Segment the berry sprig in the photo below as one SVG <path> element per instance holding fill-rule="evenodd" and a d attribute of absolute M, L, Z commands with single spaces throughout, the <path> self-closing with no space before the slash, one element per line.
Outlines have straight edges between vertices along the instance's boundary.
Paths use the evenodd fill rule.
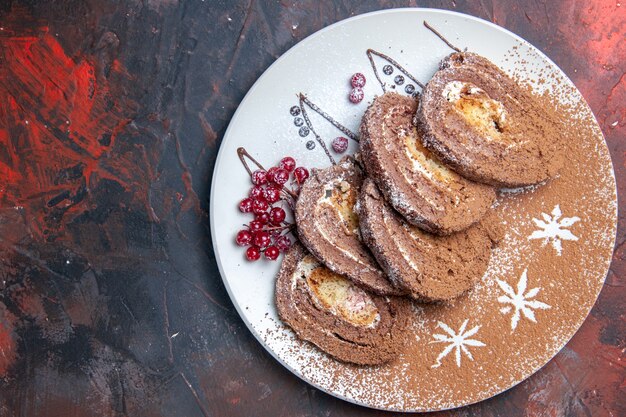
<path fill-rule="evenodd" d="M 415 97 L 419 94 L 416 90 L 416 85 L 423 89 L 425 86 L 396 61 L 390 57 L 382 53 L 369 48 L 366 53 L 371 65 L 374 75 L 379 82 L 384 93 L 387 92 L 387 86 L 395 90 L 399 90 L 400 86 L 404 85 L 405 81 L 407 82 L 403 90 L 409 95 Z M 376 56 L 387 62 L 382 68 L 382 72 L 385 76 L 390 77 L 394 74 L 395 68 L 402 74 L 398 74 L 393 77 L 393 84 L 388 85 L 381 77 L 379 73 L 378 68 L 375 61 L 374 56 Z"/>
<path fill-rule="evenodd" d="M 288 235 L 295 228 L 295 224 L 286 221 L 287 214 L 283 203 L 287 203 L 287 208 L 293 210 L 300 186 L 309 176 L 308 170 L 303 167 L 297 167 L 294 159 L 288 156 L 281 159 L 279 164 L 266 170 L 263 166 L 256 161 L 244 148 L 238 148 L 237 152 L 240 159 L 251 179 L 253 185 L 249 191 L 248 196 L 239 202 L 239 210 L 243 213 L 249 213 L 254 215 L 254 219 L 236 234 L 235 241 L 237 245 L 247 247 L 245 255 L 249 261 L 255 261 L 261 258 L 262 253 L 267 260 L 276 260 L 281 252 L 286 252 L 290 247 L 292 242 Z M 247 163 L 246 158 L 256 165 L 257 169 L 252 171 Z M 296 187 L 296 192 L 287 186 L 290 179 Z"/>

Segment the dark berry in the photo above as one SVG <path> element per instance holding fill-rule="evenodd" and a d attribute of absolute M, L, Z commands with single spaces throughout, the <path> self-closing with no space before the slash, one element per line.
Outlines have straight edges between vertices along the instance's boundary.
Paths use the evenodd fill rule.
<path fill-rule="evenodd" d="M 278 248 L 275 246 L 269 246 L 265 251 L 265 255 L 266 259 L 274 261 L 278 258 L 280 252 Z"/>
<path fill-rule="evenodd" d="M 278 237 L 275 241 L 275 245 L 281 252 L 285 252 L 290 248 L 291 244 L 291 240 L 285 235 L 283 235 Z"/>
<path fill-rule="evenodd" d="M 358 87 L 352 89 L 349 95 L 349 99 L 352 103 L 356 104 L 361 102 L 362 101 L 364 97 L 364 93 L 362 89 Z"/>
<path fill-rule="evenodd" d="M 266 231 L 258 231 L 254 233 L 253 241 L 254 245 L 258 246 L 259 248 L 263 248 L 268 247 L 271 241 L 270 234 Z"/>
<path fill-rule="evenodd" d="M 302 126 L 299 130 L 299 134 L 301 137 L 305 137 L 308 136 L 309 132 L 310 132 L 308 127 L 304 126 Z"/>
<path fill-rule="evenodd" d="M 397 75 L 394 79 L 395 84 L 400 85 L 402 85 L 403 84 L 405 80 L 403 76 L 401 75 Z"/>
<path fill-rule="evenodd" d="M 256 246 L 250 246 L 246 251 L 246 258 L 250 261 L 255 261 L 259 259 L 261 254 L 261 253 L 260 249 Z"/>
<path fill-rule="evenodd" d="M 348 139 L 344 137 L 336 137 L 332 142 L 331 146 L 336 153 L 342 153 L 346 151 L 348 147 Z"/>
<path fill-rule="evenodd" d="M 277 202 L 280 198 L 280 190 L 276 187 L 272 185 L 265 187 L 264 194 L 264 196 L 267 201 L 271 204 Z"/>
<path fill-rule="evenodd" d="M 304 120 L 301 118 L 300 117 L 296 117 L 294 120 L 294 125 L 297 127 L 299 127 L 303 125 L 304 124 Z"/>
<path fill-rule="evenodd" d="M 263 212 L 255 215 L 255 220 L 261 223 L 262 224 L 266 224 L 268 223 L 270 219 L 270 215 L 266 212 Z"/>
<path fill-rule="evenodd" d="M 295 117 L 296 116 L 298 116 L 300 114 L 301 110 L 299 106 L 292 106 L 290 109 L 290 114 Z"/>
<path fill-rule="evenodd" d="M 312 150 L 314 149 L 316 145 L 314 141 L 311 140 L 306 143 L 306 147 L 308 150 Z"/>
<path fill-rule="evenodd" d="M 259 185 L 252 187 L 249 193 L 249 197 L 253 199 L 258 199 L 259 197 L 263 197 L 264 193 L 264 190 L 262 186 L 257 186 Z"/>
<path fill-rule="evenodd" d="M 253 237 L 252 233 L 248 230 L 241 230 L 237 233 L 236 238 L 235 240 L 238 246 L 248 246 L 252 241 Z"/>
<path fill-rule="evenodd" d="M 254 220 L 249 223 L 249 227 L 251 232 L 256 232 L 262 229 L 263 227 L 263 223 L 258 220 Z"/>
<path fill-rule="evenodd" d="M 365 76 L 361 73 L 355 73 L 351 78 L 350 82 L 352 87 L 357 87 L 361 88 L 365 86 L 366 82 L 366 80 Z"/>
<path fill-rule="evenodd" d="M 269 206 L 268 207 L 268 202 L 263 198 L 258 198 L 260 199 L 255 199 L 252 204 L 252 211 L 256 214 L 262 213 L 267 211 Z"/>
<path fill-rule="evenodd" d="M 288 181 L 289 177 L 289 173 L 286 169 L 280 168 L 275 171 L 275 172 L 273 176 L 273 183 L 282 186 Z"/>
<path fill-rule="evenodd" d="M 412 95 L 415 91 L 415 86 L 412 84 L 407 84 L 405 88 L 405 92 L 408 94 Z"/>
<path fill-rule="evenodd" d="M 239 210 L 244 213 L 248 213 L 252 212 L 253 208 L 253 199 L 249 198 L 244 198 L 239 204 Z"/>
<path fill-rule="evenodd" d="M 251 176 L 252 183 L 256 185 L 262 185 L 266 183 L 267 181 L 267 174 L 265 170 L 263 170 L 259 169 L 259 170 L 254 171 Z"/>
<path fill-rule="evenodd" d="M 287 156 L 282 159 L 279 164 L 280 168 L 287 170 L 288 172 L 292 172 L 295 169 L 296 165 L 294 158 Z"/>
<path fill-rule="evenodd" d="M 383 73 L 387 75 L 391 75 L 392 74 L 394 70 L 392 66 L 390 65 L 385 65 L 383 68 Z"/>
<path fill-rule="evenodd" d="M 278 207 L 274 207 L 270 210 L 269 214 L 269 218 L 273 225 L 280 225 L 281 222 L 285 219 L 286 215 L 285 211 L 282 208 Z"/>
<path fill-rule="evenodd" d="M 298 184 L 302 184 L 309 176 L 309 173 L 307 169 L 303 167 L 299 167 L 295 169 L 294 174 L 295 179 Z"/>

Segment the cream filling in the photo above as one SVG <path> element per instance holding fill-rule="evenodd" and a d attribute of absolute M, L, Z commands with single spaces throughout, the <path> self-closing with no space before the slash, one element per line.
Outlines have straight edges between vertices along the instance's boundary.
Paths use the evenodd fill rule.
<path fill-rule="evenodd" d="M 318 226 L 317 229 L 324 239 L 331 244 L 342 253 L 349 258 L 357 263 L 361 266 L 371 271 L 378 273 L 380 273 L 379 271 L 367 264 L 355 256 L 349 251 L 337 244 L 337 243 L 331 236 L 326 233 L 324 229 Z"/>
<path fill-rule="evenodd" d="M 403 140 L 405 152 L 413 164 L 413 167 L 418 170 L 427 174 L 433 181 L 448 182 L 454 179 L 457 177 L 452 171 L 438 161 L 430 157 L 430 152 L 418 141 L 416 128 L 412 130 L 413 135 L 407 134 L 400 136 L 400 140 Z"/>
<path fill-rule="evenodd" d="M 411 164 L 412 170 L 408 172 L 400 166 L 397 169 L 407 183 L 412 186 L 412 192 L 418 195 L 434 208 L 439 209 L 440 205 L 420 191 L 412 177 L 417 173 L 424 177 L 431 183 L 438 188 L 442 188 L 455 196 L 455 205 L 459 204 L 460 200 L 449 184 L 455 177 L 453 173 L 446 167 L 434 161 L 429 163 L 427 156 L 421 153 L 415 145 L 413 151 L 406 143 L 406 139 L 415 140 L 410 138 L 404 129 L 395 137 L 402 142 L 404 154 Z M 391 117 L 391 112 L 388 112 L 383 118 L 383 124 L 382 128 L 385 132 L 388 127 L 388 122 Z M 387 151 L 391 152 L 398 147 L 385 138 L 385 147 Z M 414 152 L 419 154 L 421 157 L 415 157 Z M 441 178 L 436 179 L 435 171 Z"/>
<path fill-rule="evenodd" d="M 405 148 L 405 153 L 410 160 L 411 158 L 412 166 L 414 170 L 419 172 L 428 178 L 432 181 L 434 181 L 435 180 L 432 172 L 424 168 L 423 164 L 419 161 L 413 158 L 409 150 Z"/>
<path fill-rule="evenodd" d="M 442 95 L 444 99 L 452 104 L 455 111 L 461 115 L 468 124 L 481 132 L 487 140 L 501 141 L 501 133 L 506 126 L 507 118 L 507 114 L 506 110 L 501 102 L 493 99 L 482 89 L 470 83 L 456 80 L 447 83 L 442 90 Z"/>
<path fill-rule="evenodd" d="M 350 187 L 350 184 L 346 182 L 343 177 L 339 177 L 330 184 L 323 189 L 324 193 L 322 198 L 318 199 L 318 205 L 320 206 L 325 205 L 331 207 L 339 216 L 342 220 L 344 224 L 351 224 L 351 219 L 347 218 L 343 210 L 337 210 L 337 209 L 333 201 L 333 194 L 338 186 L 343 189 L 345 187 Z M 350 233 L 355 235 L 359 238 L 361 237 L 360 232 L 358 225 L 351 230 L 347 228 L 345 229 Z"/>
<path fill-rule="evenodd" d="M 328 206 L 337 213 L 342 220 L 344 224 L 350 224 L 351 220 L 347 218 L 343 211 L 337 209 L 333 201 L 333 193 L 336 187 L 350 187 L 343 177 L 339 177 L 332 182 L 331 184 L 324 188 L 324 192 L 323 197 L 318 200 L 318 206 Z M 316 230 L 321 234 L 322 238 L 334 246 L 344 255 L 366 269 L 381 274 L 378 270 L 365 263 L 348 250 L 340 246 L 336 240 L 330 235 L 326 231 L 318 222 L 316 225 Z M 357 225 L 353 230 L 343 229 L 360 239 L 360 230 Z"/>
<path fill-rule="evenodd" d="M 393 239 L 395 245 L 402 256 L 414 271 L 418 274 L 420 273 L 420 268 L 417 266 L 409 255 L 409 251 L 401 242 L 402 239 Z M 394 227 L 395 226 L 390 224 L 390 217 L 387 215 L 387 211 L 383 209 L 382 212 L 383 222 L 387 229 Z"/>
<path fill-rule="evenodd" d="M 308 265 L 297 270 L 307 270 L 306 276 L 295 274 L 298 279 L 305 279 L 308 290 L 312 300 L 319 309 L 326 311 L 347 321 L 356 326 L 370 328 L 375 327 L 380 321 L 380 314 L 374 302 L 368 293 L 357 287 L 349 280 L 329 270 L 318 263 L 318 266 L 311 269 Z"/>
<path fill-rule="evenodd" d="M 295 290 L 298 281 L 303 278 L 307 277 L 314 269 L 320 266 L 319 261 L 311 255 L 306 255 L 298 264 L 296 269 L 293 275 L 292 274 L 291 287 L 292 291 Z"/>
<path fill-rule="evenodd" d="M 442 94 L 443 98 L 450 102 L 454 102 L 458 101 L 461 97 L 461 92 L 467 83 L 455 80 L 450 82 L 445 85 Z"/>
<path fill-rule="evenodd" d="M 433 200 L 424 194 L 415 184 L 403 169 L 400 169 L 399 171 L 407 183 L 413 187 L 411 191 L 416 194 L 417 194 L 429 204 L 434 208 L 438 208 L 438 204 Z M 448 189 L 447 186 L 446 189 Z"/>

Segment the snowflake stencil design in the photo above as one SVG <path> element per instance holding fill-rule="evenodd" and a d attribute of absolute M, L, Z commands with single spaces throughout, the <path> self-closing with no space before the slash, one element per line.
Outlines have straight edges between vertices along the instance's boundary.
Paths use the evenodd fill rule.
<path fill-rule="evenodd" d="M 469 338 L 477 333 L 481 326 L 478 325 L 465 332 L 469 319 L 466 319 L 456 334 L 449 326 L 442 322 L 438 322 L 437 326 L 445 331 L 446 334 L 433 334 L 434 341 L 429 342 L 432 343 L 449 343 L 439 355 L 435 364 L 430 367 L 432 368 L 436 368 L 442 365 L 441 360 L 444 358 L 455 349 L 455 354 L 457 367 L 461 367 L 461 352 L 465 353 L 469 359 L 473 361 L 473 357 L 467 346 L 482 347 L 486 346 L 482 341 Z"/>
<path fill-rule="evenodd" d="M 499 286 L 506 295 L 499 296 L 497 299 L 498 302 L 504 304 L 511 304 L 500 309 L 501 313 L 508 314 L 514 307 L 514 312 L 511 319 L 511 332 L 514 332 L 522 315 L 534 323 L 537 323 L 533 309 L 550 309 L 551 306 L 540 301 L 532 299 L 540 292 L 540 287 L 533 288 L 526 292 L 527 284 L 527 268 L 523 272 L 517 285 L 517 292 L 507 283 L 500 280 L 496 280 Z"/>
<path fill-rule="evenodd" d="M 543 220 L 535 218 L 532 219 L 535 224 L 539 227 L 539 230 L 535 230 L 528 238 L 529 240 L 538 239 L 544 239 L 543 246 L 544 246 L 551 241 L 553 247 L 556 251 L 558 256 L 561 256 L 562 252 L 562 247 L 561 240 L 577 241 L 578 237 L 574 235 L 571 231 L 566 229 L 566 228 L 581 220 L 577 217 L 565 217 L 561 218 L 562 214 L 560 207 L 557 204 L 549 215 L 545 213 L 541 213 Z"/>

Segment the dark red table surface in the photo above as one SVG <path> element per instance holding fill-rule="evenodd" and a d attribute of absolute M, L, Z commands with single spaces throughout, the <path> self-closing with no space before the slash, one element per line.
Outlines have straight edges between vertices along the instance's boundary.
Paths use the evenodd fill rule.
<path fill-rule="evenodd" d="M 249 333 L 229 299 L 218 272 L 210 238 L 208 208 L 211 174 L 221 139 L 235 109 L 251 85 L 273 61 L 304 37 L 338 20 L 377 9 L 404 6 L 438 7 L 468 13 L 501 25 L 533 43 L 559 65 L 582 91 L 600 122 L 613 158 L 620 196 L 626 193 L 626 0 L 515 1 L 503 0 L 406 2 L 401 1 L 335 2 L 217 1 L 4 1 L 0 3 L 0 416 L 334 416 L 387 414 L 343 402 L 306 385 L 276 362 Z M 626 416 L 626 301 L 625 222 L 622 198 L 615 254 L 605 285 L 589 318 L 562 352 L 534 376 L 502 395 L 469 407 L 436 415 L 457 416 Z"/>

